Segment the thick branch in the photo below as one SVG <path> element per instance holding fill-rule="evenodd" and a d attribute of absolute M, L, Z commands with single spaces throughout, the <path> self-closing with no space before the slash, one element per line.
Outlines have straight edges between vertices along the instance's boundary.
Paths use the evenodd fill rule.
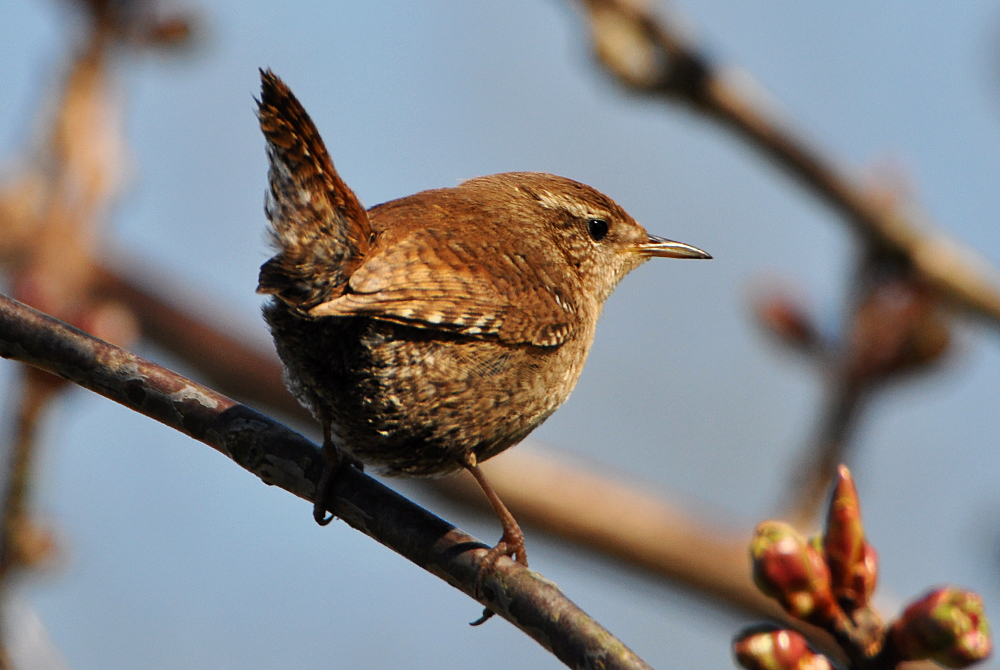
<path fill-rule="evenodd" d="M 161 299 L 144 285 L 153 282 L 148 271 L 144 273 L 144 280 L 137 281 L 119 271 L 96 264 L 92 270 L 95 292 L 104 297 L 119 301 L 128 307 L 139 321 L 144 337 L 192 365 L 214 386 L 226 393 L 262 404 L 266 407 L 309 422 L 314 420 L 287 390 L 283 381 L 281 365 L 274 353 L 262 351 L 232 337 L 215 326 Z M 187 289 L 159 276 L 156 281 L 165 295 L 183 295 Z"/>
<path fill-rule="evenodd" d="M 95 338 L 6 297 L 0 295 L 0 356 L 16 359 L 60 376 L 168 425 L 220 451 L 266 483 L 277 486 L 311 501 L 322 471 L 322 459 L 314 444 L 273 420 L 203 386 Z M 482 566 L 487 546 L 353 468 L 347 468 L 334 485 L 332 511 L 344 521 L 505 617 L 572 668 L 649 668 L 638 657 L 561 594 L 551 582 L 503 557 L 492 570 Z M 482 569 L 481 593 L 477 598 L 474 585 Z"/>

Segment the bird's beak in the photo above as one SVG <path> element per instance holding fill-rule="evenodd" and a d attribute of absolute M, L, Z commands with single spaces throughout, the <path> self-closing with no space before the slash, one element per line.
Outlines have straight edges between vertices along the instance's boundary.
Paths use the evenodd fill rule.
<path fill-rule="evenodd" d="M 711 255 L 704 251 L 693 246 L 652 235 L 648 235 L 648 242 L 637 245 L 635 251 L 649 257 L 662 257 L 688 259 L 712 259 Z"/>

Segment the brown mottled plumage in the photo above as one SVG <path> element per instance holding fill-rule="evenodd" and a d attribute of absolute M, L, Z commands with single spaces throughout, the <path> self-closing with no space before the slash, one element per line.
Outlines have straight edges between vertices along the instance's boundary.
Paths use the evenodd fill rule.
<path fill-rule="evenodd" d="M 262 266 L 258 291 L 276 296 L 264 308 L 291 391 L 324 425 L 324 449 L 331 461 L 322 489 L 326 488 L 341 450 L 392 475 L 426 476 L 467 468 L 476 476 L 504 524 L 504 536 L 493 555 L 513 555 L 527 565 L 519 528 L 482 476 L 477 465 L 520 441 L 566 400 L 580 375 L 603 303 L 620 279 L 651 256 L 709 258 L 707 254 L 687 245 L 652 237 L 612 200 L 586 185 L 544 173 L 507 173 L 469 180 L 454 188 L 427 191 L 366 210 L 337 175 L 315 127 L 287 87 L 269 71 L 263 71 L 259 115 L 270 162 L 267 214 L 277 255 Z M 316 520 L 325 521 L 324 489 L 316 495 Z"/>

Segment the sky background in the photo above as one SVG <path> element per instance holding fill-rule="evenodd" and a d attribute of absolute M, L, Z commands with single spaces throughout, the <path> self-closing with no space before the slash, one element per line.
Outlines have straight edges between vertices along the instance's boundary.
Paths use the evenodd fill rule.
<path fill-rule="evenodd" d="M 762 336 L 747 307 L 755 286 L 783 277 L 809 299 L 825 329 L 835 332 L 852 260 L 852 242 L 839 218 L 735 137 L 687 111 L 623 94 L 589 58 L 585 28 L 572 3 L 549 0 L 482 2 L 251 3 L 226 0 L 198 5 L 184 0 L 205 19 L 201 47 L 187 56 L 144 55 L 119 64 L 133 162 L 131 188 L 109 223 L 108 242 L 191 289 L 181 300 L 265 347 L 269 345 L 254 291 L 258 267 L 268 256 L 263 236 L 266 159 L 254 112 L 259 67 L 270 67 L 285 80 L 313 117 L 343 178 L 368 206 L 479 175 L 518 170 L 547 171 L 586 182 L 611 196 L 652 232 L 704 248 L 716 258 L 708 263 L 653 261 L 630 275 L 608 301 L 587 366 L 571 399 L 530 439 L 574 454 L 708 518 L 746 529 L 775 512 L 797 450 L 813 431 L 823 390 L 815 371 Z M 85 391 L 64 396 L 46 426 L 35 495 L 38 512 L 57 526 L 65 553 L 56 570 L 27 579 L 20 589 L 71 668 L 554 668 L 563 666 L 533 641 L 500 619 L 473 630 L 478 604 L 341 523 L 317 528 L 306 503 L 260 482 L 207 447 Z M 683 0 L 673 4 L 716 58 L 751 72 L 798 128 L 860 175 L 881 165 L 906 176 L 920 203 L 942 228 L 1000 266 L 1000 5 L 996 1 L 837 3 Z M 854 467 L 869 539 L 880 552 L 882 600 L 891 608 L 941 582 L 958 583 L 984 594 L 988 614 L 1000 615 L 1000 452 L 996 427 L 1000 380 L 1000 340 L 995 329 L 963 321 L 945 367 L 880 397 L 861 428 Z M 525 529 L 533 566 L 656 668 L 730 668 L 729 642 L 744 622 L 668 584 Z M 25 145 L 36 113 L 76 32 L 62 2 L 1 0 L 0 158 L 12 158 Z M 487 542 L 500 536 L 496 520 L 465 512 L 409 483 L 389 483 Z M 190 373 L 161 352 L 145 346 L 140 353 Z M 0 361 L 0 381 L 13 379 L 14 364 Z M 8 417 L 13 395 L 1 392 Z"/>

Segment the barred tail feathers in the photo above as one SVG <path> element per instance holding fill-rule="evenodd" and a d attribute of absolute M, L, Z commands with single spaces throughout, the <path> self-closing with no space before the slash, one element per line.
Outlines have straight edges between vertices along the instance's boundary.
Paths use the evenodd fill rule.
<path fill-rule="evenodd" d="M 371 229 L 367 212 L 356 196 L 338 175 L 316 128 L 303 107 L 283 82 L 269 70 L 261 70 L 261 97 L 258 103 L 258 118 L 266 140 L 269 165 L 269 185 L 264 209 L 271 225 L 270 235 L 278 253 L 260 268 L 258 293 L 272 294 L 302 313 L 338 295 L 369 248 Z"/>

